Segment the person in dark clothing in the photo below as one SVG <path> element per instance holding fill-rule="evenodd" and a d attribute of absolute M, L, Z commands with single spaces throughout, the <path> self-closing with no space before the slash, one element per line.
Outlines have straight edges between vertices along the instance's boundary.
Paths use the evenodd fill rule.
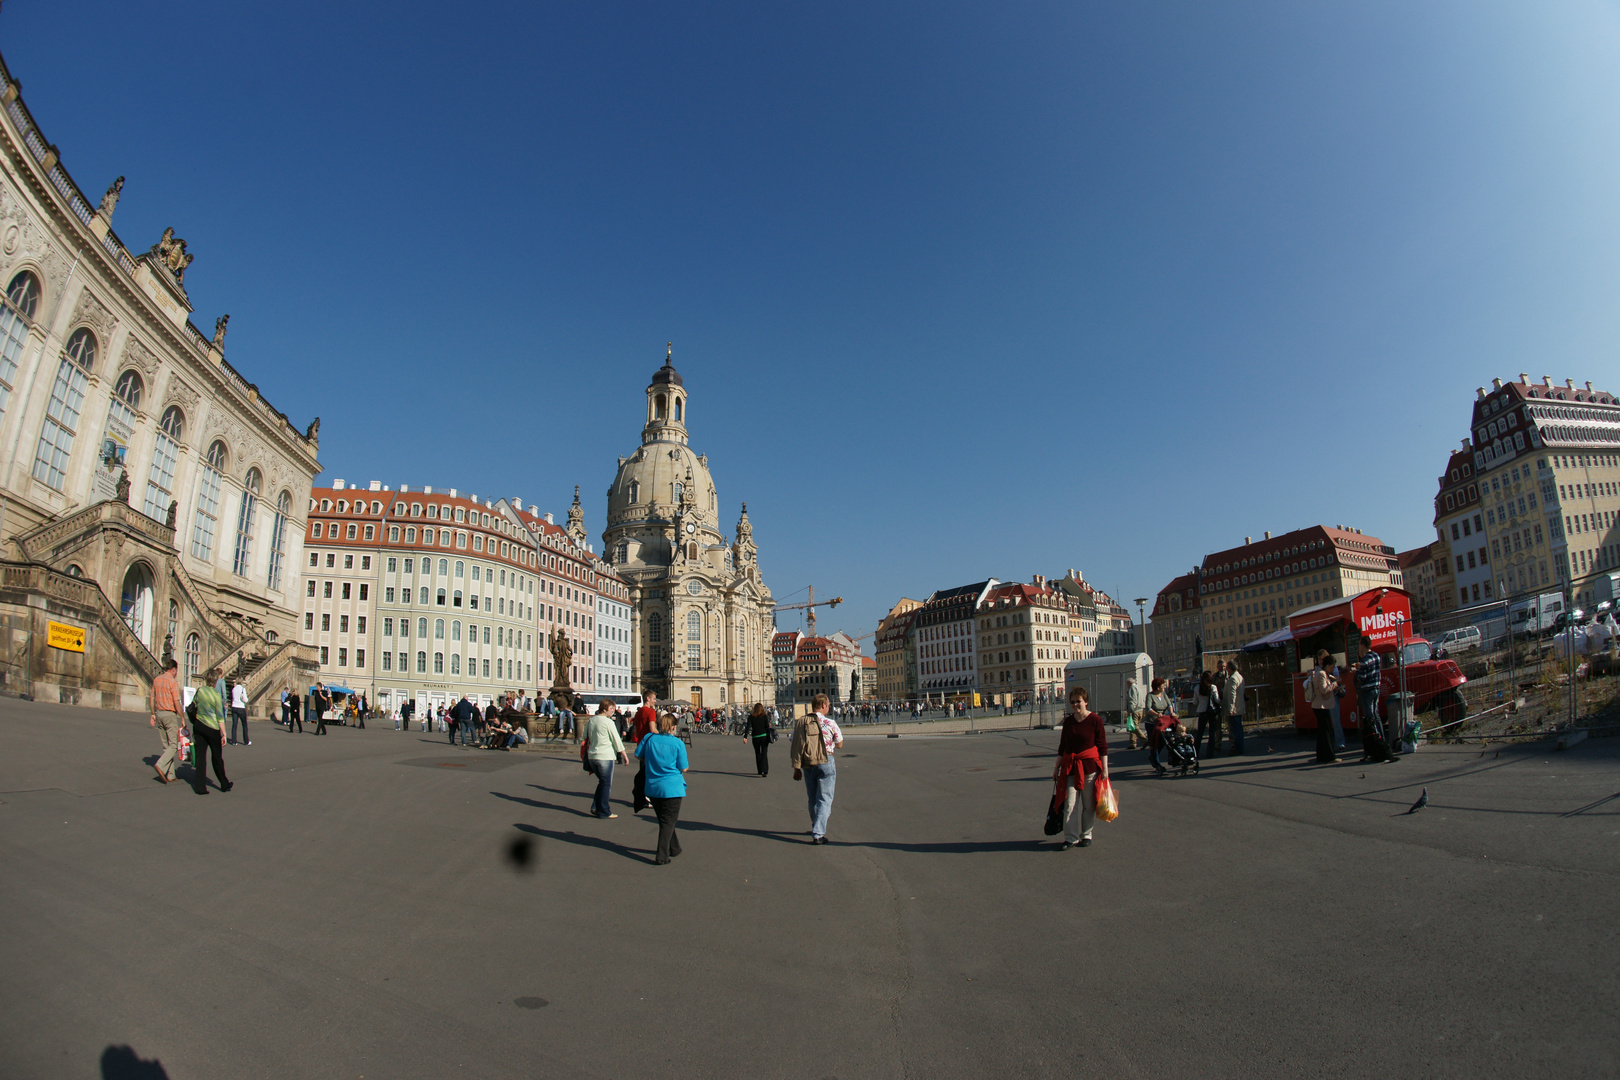
<path fill-rule="evenodd" d="M 365 727 L 365 719 L 369 706 L 365 695 L 361 693 L 356 702 L 356 707 L 357 727 L 361 729 Z"/>
<path fill-rule="evenodd" d="M 313 704 L 316 714 L 316 735 L 327 735 L 325 718 L 328 710 L 332 708 L 332 698 L 330 693 L 319 680 L 316 687 Z"/>
<path fill-rule="evenodd" d="M 749 718 L 749 737 L 755 756 L 757 772 L 760 777 L 767 777 L 769 769 L 768 752 L 771 740 L 772 729 L 770 720 L 763 703 L 756 703 Z"/>
<path fill-rule="evenodd" d="M 298 733 L 302 733 L 302 717 L 303 708 L 302 695 L 295 693 L 291 693 L 288 700 L 288 729 L 291 734 L 295 726 Z"/>
<path fill-rule="evenodd" d="M 473 719 L 477 712 L 476 707 L 463 695 L 457 702 L 452 711 L 452 718 L 454 722 L 451 733 L 451 740 L 453 745 L 456 731 L 460 730 L 463 746 L 471 745 L 473 730 Z"/>

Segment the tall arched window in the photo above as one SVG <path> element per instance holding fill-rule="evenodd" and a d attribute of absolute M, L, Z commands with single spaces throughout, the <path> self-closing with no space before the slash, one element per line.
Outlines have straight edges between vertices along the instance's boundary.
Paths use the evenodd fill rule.
<path fill-rule="evenodd" d="M 150 469 L 143 510 L 148 517 L 165 522 L 172 495 L 180 442 L 183 436 L 184 418 L 178 406 L 171 406 L 164 413 L 160 422 Z"/>
<path fill-rule="evenodd" d="M 153 646 L 150 638 L 153 592 L 151 575 L 141 563 L 134 563 L 127 572 L 121 587 L 120 613 L 137 638 L 149 649 Z"/>
<path fill-rule="evenodd" d="M 223 443 L 216 440 L 208 450 L 199 481 L 198 503 L 192 541 L 192 555 L 203 560 L 212 560 L 212 549 L 216 532 L 222 481 L 221 474 L 227 463 L 227 454 Z"/>
<path fill-rule="evenodd" d="M 702 617 L 698 610 L 694 609 L 688 612 L 687 621 L 687 640 L 692 641 L 701 641 L 702 635 Z"/>
<path fill-rule="evenodd" d="M 177 638 L 178 630 L 179 607 L 177 602 L 171 598 L 169 602 L 169 610 L 167 632 L 167 639 L 170 650 Z"/>
<path fill-rule="evenodd" d="M 662 619 L 661 614 L 654 612 L 648 616 L 648 638 L 649 642 L 662 642 Z"/>
<path fill-rule="evenodd" d="M 97 341 L 88 329 L 81 328 L 71 335 L 60 360 L 37 450 L 33 476 L 56 490 L 63 490 L 73 443 L 80 420 L 88 374 L 93 368 L 97 352 Z"/>
<path fill-rule="evenodd" d="M 456 641 L 461 641 L 461 624 L 459 620 L 453 620 L 451 626 L 451 640 Z"/>
<path fill-rule="evenodd" d="M 185 683 L 193 686 L 199 673 L 201 662 L 201 648 L 199 635 L 194 632 L 187 635 L 184 652 L 185 658 Z"/>
<path fill-rule="evenodd" d="M 442 619 L 436 619 L 434 622 L 434 638 L 442 640 L 445 636 L 445 621 Z"/>
<path fill-rule="evenodd" d="M 233 560 L 233 572 L 239 576 L 248 577 L 251 569 L 251 549 L 256 505 L 262 489 L 262 478 L 258 468 L 249 469 L 244 484 L 244 489 L 240 506 Z"/>
<path fill-rule="evenodd" d="M 37 279 L 30 272 L 24 271 L 15 276 L 8 287 L 4 302 L 0 307 L 0 417 L 3 417 L 8 404 L 22 350 L 38 304 L 39 290 Z"/>
<path fill-rule="evenodd" d="M 278 591 L 281 587 L 282 571 L 291 505 L 291 494 L 284 490 L 279 496 L 273 520 L 268 581 L 269 588 Z"/>

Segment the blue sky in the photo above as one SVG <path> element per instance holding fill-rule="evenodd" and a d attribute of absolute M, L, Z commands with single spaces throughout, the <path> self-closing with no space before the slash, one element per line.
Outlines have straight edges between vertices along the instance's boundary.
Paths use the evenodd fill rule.
<path fill-rule="evenodd" d="M 167 4 L 10 0 L 0 15 L 0 47 L 36 118 L 92 198 L 120 173 L 129 176 L 113 227 L 135 249 L 172 224 L 197 256 L 187 279 L 199 327 L 230 311 L 229 359 L 300 425 L 320 414 L 324 477 L 453 487 L 565 509 L 578 482 L 596 534 L 616 459 L 637 444 L 646 382 L 670 341 L 692 396 L 692 444 L 710 456 L 727 526 L 747 499 L 767 581 L 784 601 L 810 584 L 849 603 L 820 625 L 865 634 L 899 595 L 1075 568 L 1121 598 L 1149 595 L 1211 550 L 1312 523 L 1349 524 L 1404 548 L 1430 541 L 1434 479 L 1466 430 L 1474 388 L 1524 371 L 1619 388 L 1620 199 L 1620 23 L 1614 3 L 650 4 Z"/>

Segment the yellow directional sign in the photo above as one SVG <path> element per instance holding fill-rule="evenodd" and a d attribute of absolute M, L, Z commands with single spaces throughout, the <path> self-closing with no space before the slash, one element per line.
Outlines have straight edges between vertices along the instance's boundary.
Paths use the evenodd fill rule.
<path fill-rule="evenodd" d="M 81 653 L 85 652 L 86 629 L 52 621 L 47 622 L 47 642 L 50 647 Z"/>

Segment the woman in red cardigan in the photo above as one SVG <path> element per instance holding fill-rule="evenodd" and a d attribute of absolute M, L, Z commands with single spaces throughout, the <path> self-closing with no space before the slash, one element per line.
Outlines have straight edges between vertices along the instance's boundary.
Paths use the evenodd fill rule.
<path fill-rule="evenodd" d="M 1058 764 L 1054 772 L 1054 805 L 1061 805 L 1061 815 L 1065 821 L 1064 836 L 1060 850 L 1067 850 L 1076 845 L 1083 847 L 1091 845 L 1095 808 L 1096 777 L 1108 777 L 1106 735 L 1102 716 L 1089 710 L 1089 694 L 1085 688 L 1076 686 L 1069 694 L 1070 711 L 1062 720 Z"/>

